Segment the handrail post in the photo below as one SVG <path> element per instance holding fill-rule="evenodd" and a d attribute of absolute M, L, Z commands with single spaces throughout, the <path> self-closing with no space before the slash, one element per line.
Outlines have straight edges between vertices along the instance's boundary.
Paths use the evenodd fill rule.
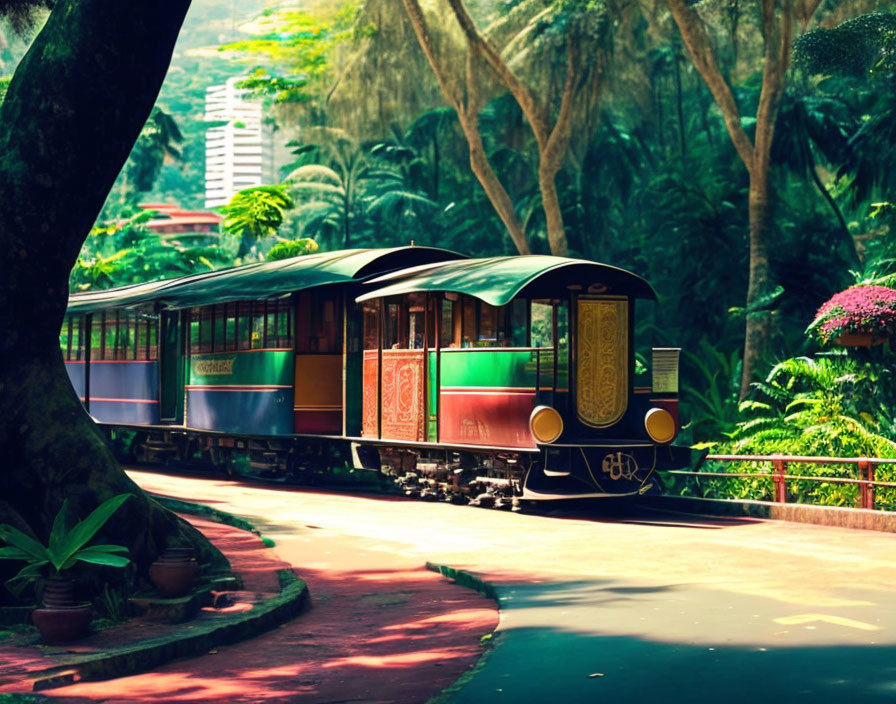
<path fill-rule="evenodd" d="M 859 479 L 861 480 L 860 489 L 860 494 L 861 508 L 869 510 L 874 510 L 874 488 L 873 483 L 875 478 L 874 465 L 866 459 L 862 458 L 857 462 Z"/>
<path fill-rule="evenodd" d="M 781 458 L 772 458 L 773 471 L 774 491 L 775 501 L 779 503 L 787 503 L 787 494 L 786 479 L 787 461 Z"/>

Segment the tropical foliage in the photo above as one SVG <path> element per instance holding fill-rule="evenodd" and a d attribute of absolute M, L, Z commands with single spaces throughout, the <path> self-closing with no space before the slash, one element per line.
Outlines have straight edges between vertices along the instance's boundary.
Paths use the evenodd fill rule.
<path fill-rule="evenodd" d="M 48 542 L 44 545 L 20 530 L 7 524 L 0 525 L 0 541 L 6 543 L 7 547 L 0 547 L 0 559 L 24 561 L 25 565 L 10 582 L 35 579 L 48 569 L 55 576 L 71 568 L 78 562 L 114 567 L 124 567 L 131 561 L 125 555 L 128 549 L 119 545 L 87 545 L 131 494 L 119 494 L 103 502 L 85 518 L 72 527 L 68 527 L 68 501 L 64 501 L 54 520 Z"/>

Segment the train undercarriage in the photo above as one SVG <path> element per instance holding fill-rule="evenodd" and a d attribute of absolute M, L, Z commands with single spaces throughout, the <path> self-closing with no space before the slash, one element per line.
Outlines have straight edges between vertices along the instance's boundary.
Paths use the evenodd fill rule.
<path fill-rule="evenodd" d="M 527 501 L 640 495 L 655 490 L 656 446 L 631 447 L 551 448 L 547 451 L 499 451 L 489 448 L 414 447 L 372 444 L 330 437 L 248 437 L 179 429 L 152 429 L 105 426 L 109 439 L 121 460 L 180 468 L 193 467 L 222 473 L 227 476 L 306 485 L 352 485 L 394 490 L 409 498 L 516 511 Z"/>

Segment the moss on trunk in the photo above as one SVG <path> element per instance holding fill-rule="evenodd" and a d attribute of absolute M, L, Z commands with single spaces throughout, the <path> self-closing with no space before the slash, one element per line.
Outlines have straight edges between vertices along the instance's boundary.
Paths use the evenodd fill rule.
<path fill-rule="evenodd" d="M 145 496 L 121 470 L 100 433 L 72 391 L 59 350 L 58 335 L 67 303 L 69 271 L 158 95 L 189 0 L 169 0 L 163 3 L 128 0 L 61 0 L 16 70 L 0 112 L 0 302 L 0 521 L 28 526 L 38 538 L 47 539 L 53 518 L 67 497 L 73 513 L 82 517 L 111 495 L 123 492 L 136 494 L 114 516 L 99 538 L 129 546 L 139 577 L 166 544 L 189 541 L 198 550 L 201 560 L 221 566 L 227 562 L 198 532 Z"/>

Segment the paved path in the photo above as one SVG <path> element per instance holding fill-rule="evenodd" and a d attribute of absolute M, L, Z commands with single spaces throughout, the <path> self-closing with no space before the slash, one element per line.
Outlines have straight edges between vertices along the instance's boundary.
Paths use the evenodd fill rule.
<path fill-rule="evenodd" d="M 475 675 L 452 694 L 449 701 L 676 702 L 871 702 L 896 700 L 896 535 L 754 520 L 681 520 L 662 515 L 606 521 L 510 514 L 480 509 L 379 498 L 370 498 L 133 472 L 132 477 L 151 491 L 201 500 L 251 519 L 288 554 L 301 554 L 308 570 L 326 570 L 351 564 L 360 571 L 380 552 L 413 570 L 428 560 L 468 569 L 497 584 L 502 611 L 497 645 Z M 356 546 L 357 554 L 345 554 L 345 544 Z"/>
<path fill-rule="evenodd" d="M 297 520 L 280 493 L 250 492 L 255 506 L 242 513 L 263 526 L 267 535 L 277 540 L 275 549 L 265 549 L 257 536 L 198 519 L 191 518 L 229 557 L 234 570 L 243 576 L 246 589 L 252 592 L 278 592 L 277 570 L 293 566 L 309 586 L 313 608 L 269 633 L 229 646 L 219 646 L 204 656 L 175 661 L 146 673 L 102 682 L 84 682 L 43 692 L 68 704 L 130 704 L 150 702 L 324 704 L 343 702 L 422 704 L 446 688 L 478 661 L 482 651 L 480 639 L 494 632 L 498 619 L 494 601 L 450 582 L 419 563 L 395 553 L 363 550 L 350 535 L 317 536 L 321 532 Z M 243 505 L 240 485 L 215 486 L 213 495 L 205 485 L 180 484 L 164 487 L 184 498 L 222 506 L 217 496 L 231 495 L 235 505 L 223 507 L 236 514 Z M 0 691 L 27 691 L 31 683 L 21 678 L 4 689 L 2 655 L 0 651 Z M 76 643 L 68 649 L 89 647 Z M 265 507 L 266 497 L 275 508 Z"/>

